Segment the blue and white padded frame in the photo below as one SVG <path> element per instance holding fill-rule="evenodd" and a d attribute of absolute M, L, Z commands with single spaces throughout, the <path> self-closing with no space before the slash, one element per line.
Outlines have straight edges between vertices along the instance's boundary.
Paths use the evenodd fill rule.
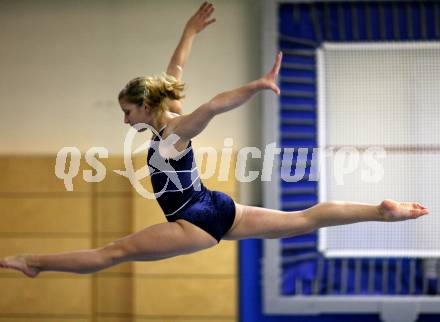
<path fill-rule="evenodd" d="M 310 151 L 318 145 L 318 106 L 317 53 L 324 43 L 399 42 L 431 42 L 440 40 L 440 3 L 435 1 L 288 1 L 263 0 L 263 70 L 270 70 L 276 53 L 281 50 L 285 53 L 280 78 L 282 94 L 280 98 L 265 92 L 263 98 L 264 144 L 275 142 L 282 148 L 294 148 L 307 147 Z M 440 273 L 440 265 L 437 259 L 409 258 L 326 258 L 318 251 L 318 235 L 313 233 L 305 236 L 281 240 L 265 240 L 262 246 L 262 310 L 264 315 L 290 316 L 322 314 L 380 314 L 382 320 L 388 322 L 414 322 L 421 313 L 440 314 Z M 278 158 L 271 182 L 263 182 L 264 207 L 289 211 L 308 208 L 319 201 L 317 181 L 307 180 L 310 173 L 311 152 L 305 163 L 308 170 L 305 180 L 297 182 L 283 182 L 280 177 L 282 155 Z"/>

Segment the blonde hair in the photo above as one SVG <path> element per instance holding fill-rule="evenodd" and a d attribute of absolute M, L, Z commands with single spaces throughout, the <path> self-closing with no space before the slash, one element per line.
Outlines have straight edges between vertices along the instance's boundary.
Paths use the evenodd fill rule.
<path fill-rule="evenodd" d="M 120 92 L 118 97 L 119 101 L 124 100 L 130 103 L 140 106 L 144 105 L 146 102 L 152 109 L 152 110 L 159 114 L 167 110 L 166 99 L 175 100 L 179 100 L 183 98 L 184 83 L 179 81 L 174 77 L 165 73 L 161 76 L 143 77 L 138 77 L 131 80 L 127 84 Z"/>

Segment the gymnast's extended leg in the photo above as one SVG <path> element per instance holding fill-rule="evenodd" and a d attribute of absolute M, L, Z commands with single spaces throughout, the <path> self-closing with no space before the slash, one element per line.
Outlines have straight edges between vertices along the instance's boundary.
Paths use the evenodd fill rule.
<path fill-rule="evenodd" d="M 126 261 L 153 261 L 190 253 L 212 247 L 218 243 L 215 239 L 203 230 L 184 220 L 154 225 L 143 230 L 120 239 L 100 248 L 51 254 L 33 254 L 13 256 L 0 260 L 0 267 L 16 269 L 31 277 L 35 277 L 40 271 L 56 271 L 78 273 L 83 274 L 95 272 Z"/>
<path fill-rule="evenodd" d="M 279 238 L 299 235 L 313 231 L 322 227 L 355 223 L 365 221 L 397 221 L 417 218 L 428 213 L 428 209 L 417 203 L 402 203 L 388 199 L 377 205 L 336 201 L 324 202 L 302 211 L 288 212 L 236 204 L 236 217 L 232 227 L 224 238 L 233 240 L 245 238 Z"/>

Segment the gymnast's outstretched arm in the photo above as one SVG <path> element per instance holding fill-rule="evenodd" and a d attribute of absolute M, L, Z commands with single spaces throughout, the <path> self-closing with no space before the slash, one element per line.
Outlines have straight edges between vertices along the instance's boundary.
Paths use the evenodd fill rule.
<path fill-rule="evenodd" d="M 211 16 L 215 10 L 212 3 L 204 2 L 194 15 L 190 17 L 185 26 L 179 42 L 174 52 L 168 65 L 166 73 L 169 75 L 174 76 L 177 80 L 181 80 L 183 72 L 183 69 L 186 63 L 191 50 L 192 44 L 197 34 L 203 30 L 209 25 L 216 21 Z M 174 100 L 176 101 L 169 101 L 168 104 L 170 111 L 178 114 L 182 113 L 181 101 Z"/>
<path fill-rule="evenodd" d="M 276 82 L 280 69 L 282 58 L 282 54 L 280 51 L 277 55 L 272 69 L 265 75 L 259 79 L 251 82 L 242 87 L 238 88 L 218 94 L 208 102 L 202 105 L 190 114 L 175 118 L 168 124 L 173 133 L 179 136 L 183 142 L 191 139 L 203 131 L 213 117 L 219 114 L 224 113 L 242 105 L 250 99 L 257 93 L 263 90 L 271 90 L 279 96 L 280 90 Z"/>

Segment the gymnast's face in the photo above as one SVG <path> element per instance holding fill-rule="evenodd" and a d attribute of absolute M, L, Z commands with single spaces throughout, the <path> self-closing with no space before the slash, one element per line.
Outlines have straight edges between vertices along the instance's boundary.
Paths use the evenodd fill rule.
<path fill-rule="evenodd" d="M 139 106 L 139 105 L 125 101 L 124 99 L 119 102 L 124 115 L 124 123 L 128 124 L 132 126 L 139 123 L 145 123 L 151 125 L 153 120 L 153 116 L 150 109 L 148 105 Z"/>

